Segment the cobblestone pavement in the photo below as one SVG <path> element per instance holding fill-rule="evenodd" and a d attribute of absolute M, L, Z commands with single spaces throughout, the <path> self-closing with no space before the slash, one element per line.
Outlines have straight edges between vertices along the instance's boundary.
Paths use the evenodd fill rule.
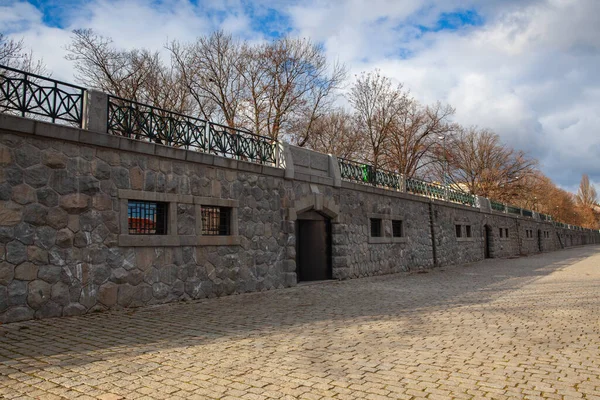
<path fill-rule="evenodd" d="M 289 289 L 142 309 L 4 325 L 0 330 L 0 394 L 6 398 L 79 398 L 253 399 L 276 398 L 397 399 L 496 398 L 600 399 L 600 245 L 510 260 L 489 260 L 474 264 L 438 269 L 426 274 L 405 274 L 301 286 Z"/>

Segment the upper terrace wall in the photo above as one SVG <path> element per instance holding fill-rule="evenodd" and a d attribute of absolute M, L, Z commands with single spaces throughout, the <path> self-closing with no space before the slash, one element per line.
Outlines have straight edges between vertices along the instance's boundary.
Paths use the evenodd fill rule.
<path fill-rule="evenodd" d="M 410 194 L 341 181 L 334 157 L 288 146 L 286 170 L 244 162 L 0 114 L 0 322 L 76 314 L 121 307 L 129 307 L 292 286 L 296 284 L 296 219 L 301 212 L 313 210 L 329 217 L 332 224 L 332 257 L 333 277 L 339 279 L 367 276 L 480 260 L 484 257 L 484 225 L 491 228 L 492 257 L 538 253 L 537 240 L 526 235 L 526 230 L 552 232 L 542 246 L 546 250 L 598 241 L 598 234 L 555 228 L 552 224 L 438 201 Z M 168 203 L 168 233 L 163 236 L 138 236 L 127 233 L 127 200 L 154 200 Z M 208 237 L 200 233 L 200 209 L 204 204 L 232 208 L 231 237 Z M 382 237 L 370 237 L 372 218 L 382 220 Z M 392 220 L 402 221 L 403 237 L 392 236 Z M 509 239 L 497 237 L 498 228 L 509 229 Z M 456 225 L 463 227 L 464 237 L 456 238 Z M 470 226 L 470 236 L 466 238 L 466 226 Z"/>

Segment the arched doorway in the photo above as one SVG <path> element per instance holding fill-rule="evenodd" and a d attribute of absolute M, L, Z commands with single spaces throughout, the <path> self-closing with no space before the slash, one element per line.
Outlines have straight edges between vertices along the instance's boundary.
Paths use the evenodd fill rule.
<path fill-rule="evenodd" d="M 331 232 L 331 219 L 315 210 L 311 210 L 298 214 L 296 222 L 297 254 L 296 270 L 298 281 L 314 281 L 332 279 L 332 256 L 331 247 L 332 243 Z"/>
<path fill-rule="evenodd" d="M 491 245 L 492 229 L 489 225 L 485 225 L 484 228 L 484 258 L 491 258 Z"/>

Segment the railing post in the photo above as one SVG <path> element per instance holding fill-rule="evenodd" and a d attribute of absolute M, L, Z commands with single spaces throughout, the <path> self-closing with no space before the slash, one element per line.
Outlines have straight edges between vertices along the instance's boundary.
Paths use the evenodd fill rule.
<path fill-rule="evenodd" d="M 82 122 L 82 128 L 91 131 L 102 133 L 108 133 L 108 94 L 94 90 L 86 90 L 84 97 L 84 114 Z"/>
<path fill-rule="evenodd" d="M 294 164 L 292 156 L 292 153 L 290 149 L 289 144 L 282 142 L 277 142 L 278 155 L 276 159 L 277 163 L 277 167 L 284 169 L 284 179 L 294 179 L 295 172 L 294 168 Z"/>
<path fill-rule="evenodd" d="M 339 164 L 337 159 L 334 155 L 330 154 L 328 154 L 329 162 L 329 173 L 330 175 L 333 179 L 333 183 L 334 187 L 341 187 L 341 172 Z"/>

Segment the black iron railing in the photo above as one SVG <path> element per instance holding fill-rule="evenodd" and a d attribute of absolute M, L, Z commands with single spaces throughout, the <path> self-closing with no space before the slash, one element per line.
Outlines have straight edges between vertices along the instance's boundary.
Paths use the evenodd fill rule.
<path fill-rule="evenodd" d="M 523 216 L 533 218 L 533 212 L 530 210 L 522 209 L 521 211 Z"/>
<path fill-rule="evenodd" d="M 371 165 L 350 160 L 338 158 L 340 169 L 341 177 L 346 180 L 395 190 L 401 190 L 403 181 L 401 175 L 393 172 L 378 168 L 376 168 Z"/>
<path fill-rule="evenodd" d="M 247 131 L 228 127 L 167 110 L 113 96 L 108 96 L 108 133 L 168 146 L 197 151 L 256 163 L 276 165 L 276 150 L 277 142 L 265 137 L 253 134 Z"/>
<path fill-rule="evenodd" d="M 501 203 L 496 201 L 490 200 L 492 210 L 497 211 L 504 212 L 505 210 L 505 204 Z"/>
<path fill-rule="evenodd" d="M 0 65 L 0 108 L 1 112 L 13 113 L 21 116 L 39 119 L 55 123 L 64 121 L 82 127 L 84 88 L 48 78 Z"/>
<path fill-rule="evenodd" d="M 442 185 L 424 181 L 416 178 L 410 178 L 404 179 L 402 175 L 397 173 L 372 166 L 368 164 L 340 158 L 338 160 L 342 179 L 354 182 L 385 188 L 396 190 L 404 190 L 409 193 L 452 202 L 473 206 L 475 205 L 475 196 L 446 187 Z"/>
<path fill-rule="evenodd" d="M 407 192 L 432 198 L 441 199 L 445 199 L 446 195 L 445 188 L 441 186 L 418 179 L 414 178 L 406 178 L 406 190 Z"/>

